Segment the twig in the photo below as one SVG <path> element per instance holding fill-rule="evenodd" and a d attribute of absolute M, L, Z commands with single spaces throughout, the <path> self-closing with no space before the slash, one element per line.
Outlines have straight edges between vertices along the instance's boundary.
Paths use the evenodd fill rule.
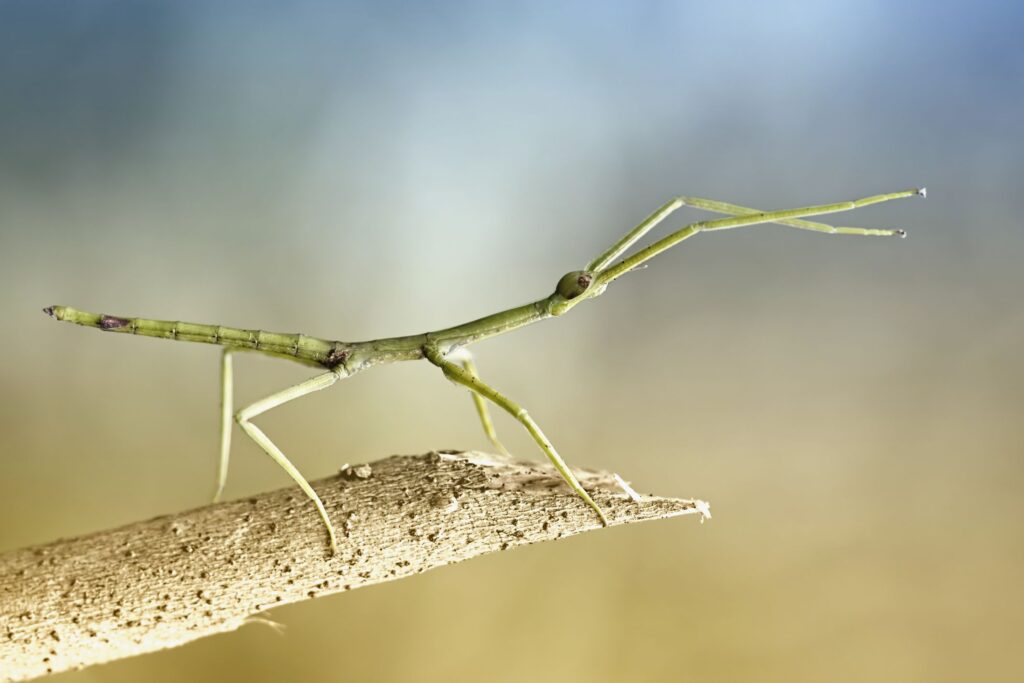
<path fill-rule="evenodd" d="M 564 537 L 601 527 L 595 517 L 552 468 L 479 453 L 437 452 L 419 456 L 395 456 L 367 465 L 343 468 L 340 475 L 313 483 L 340 530 L 338 554 L 329 558 L 323 526 L 298 488 L 284 489 L 240 501 L 223 503 L 73 539 L 14 551 L 0 556 L 0 681 L 19 681 L 179 645 L 212 634 L 234 630 L 268 608 L 400 578 L 493 551 Z M 627 495 L 609 473 L 577 472 L 581 480 L 608 513 L 611 525 L 697 513 L 707 516 L 705 502 Z"/>

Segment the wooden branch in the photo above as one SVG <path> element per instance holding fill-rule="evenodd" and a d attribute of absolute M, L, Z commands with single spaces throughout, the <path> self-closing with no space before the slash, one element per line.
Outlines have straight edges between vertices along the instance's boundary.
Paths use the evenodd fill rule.
<path fill-rule="evenodd" d="M 313 483 L 340 531 L 338 555 L 329 558 L 324 527 L 307 499 L 294 487 L 239 501 L 223 503 L 69 540 L 14 551 L 0 556 L 0 681 L 13 682 L 171 647 L 213 634 L 237 629 L 254 615 L 273 607 L 404 577 L 489 552 L 540 541 L 552 540 L 601 527 L 593 514 L 550 468 L 480 453 L 435 452 L 425 455 L 392 457 L 367 465 L 343 468 L 339 475 Z M 704 502 L 640 496 L 620 486 L 621 480 L 606 473 L 578 472 L 578 476 L 609 516 L 611 525 L 697 513 L 707 516 L 708 508 Z"/>

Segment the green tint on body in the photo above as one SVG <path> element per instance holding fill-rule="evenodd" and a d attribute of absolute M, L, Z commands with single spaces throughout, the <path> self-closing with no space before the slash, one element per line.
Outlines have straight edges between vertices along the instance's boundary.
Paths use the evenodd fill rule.
<path fill-rule="evenodd" d="M 338 380 L 374 366 L 399 361 L 425 359 L 439 368 L 448 379 L 464 386 L 471 392 L 485 432 L 497 449 L 505 452 L 495 433 L 485 401 L 496 404 L 522 424 L 575 493 L 594 510 L 599 521 L 606 524 L 605 514 L 583 487 L 525 408 L 482 381 L 465 346 L 548 318 L 563 315 L 580 302 L 600 296 L 611 282 L 679 243 L 699 233 L 771 223 L 822 233 L 868 236 L 905 236 L 901 230 L 836 227 L 805 218 L 843 212 L 882 202 L 927 194 L 923 188 L 871 196 L 853 201 L 768 212 L 714 200 L 681 196 L 670 200 L 581 270 L 568 273 L 558 281 L 555 292 L 546 298 L 439 331 L 361 342 L 342 342 L 296 334 L 91 313 L 64 306 L 52 306 L 43 310 L 56 319 L 108 331 L 222 346 L 222 434 L 216 500 L 225 488 L 233 420 L 297 483 L 313 503 L 325 524 L 332 554 L 336 549 L 334 526 L 321 500 L 300 472 L 251 419 L 275 407 L 333 385 Z M 322 369 L 326 372 L 253 403 L 232 415 L 232 353 L 245 350 L 284 358 Z M 658 224 L 684 205 L 724 214 L 729 218 L 690 223 L 617 262 L 621 256 Z"/>

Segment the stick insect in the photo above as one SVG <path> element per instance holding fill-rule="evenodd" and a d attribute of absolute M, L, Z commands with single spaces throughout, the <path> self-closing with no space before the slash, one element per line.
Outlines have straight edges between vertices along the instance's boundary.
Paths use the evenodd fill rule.
<path fill-rule="evenodd" d="M 603 524 L 608 523 L 604 512 L 587 492 L 526 409 L 482 380 L 465 346 L 552 317 L 562 316 L 581 302 L 600 296 L 610 283 L 695 234 L 770 223 L 822 233 L 873 236 L 906 236 L 902 230 L 837 227 L 804 219 L 810 217 L 843 212 L 891 200 L 927 194 L 922 188 L 865 197 L 857 200 L 767 212 L 714 200 L 680 196 L 663 205 L 581 270 L 569 272 L 558 281 L 554 293 L 539 300 L 449 328 L 421 334 L 351 343 L 295 334 L 278 333 L 221 326 L 96 314 L 62 306 L 45 307 L 44 312 L 56 319 L 107 331 L 219 345 L 223 347 L 221 366 L 221 434 L 219 468 L 214 501 L 218 501 L 226 484 L 233 421 L 296 482 L 314 505 L 325 525 L 332 554 L 336 551 L 336 531 L 320 498 L 297 468 L 252 420 L 265 412 L 299 398 L 329 388 L 339 380 L 375 366 L 394 362 L 424 359 L 438 367 L 448 379 L 469 389 L 486 436 L 500 452 L 508 453 L 498 439 L 487 408 L 488 401 L 507 412 L 526 429 L 572 490 L 591 508 Z M 232 356 L 239 351 L 253 351 L 319 368 L 322 373 L 255 402 L 233 413 Z M 691 223 L 618 261 L 645 234 L 683 206 L 724 214 L 729 217 Z"/>

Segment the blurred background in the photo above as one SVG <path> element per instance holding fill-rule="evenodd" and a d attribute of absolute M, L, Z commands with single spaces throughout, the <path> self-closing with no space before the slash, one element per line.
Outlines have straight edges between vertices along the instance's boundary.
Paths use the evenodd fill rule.
<path fill-rule="evenodd" d="M 272 611 L 286 635 L 256 625 L 174 650 L 61 676 L 60 681 L 493 680 L 1022 681 L 1024 521 L 1021 410 L 1024 405 L 1021 190 L 1024 167 L 1024 10 L 1013 2 L 856 2 L 819 3 L 101 2 L 0 2 L 0 312 L 3 318 L 0 429 L 0 551 L 205 505 L 213 491 L 218 443 L 218 352 L 212 347 L 108 335 L 51 321 L 39 309 L 56 303 L 115 314 L 227 324 L 354 340 L 432 330 L 548 295 L 563 272 L 579 268 L 661 203 L 680 192 L 774 210 L 926 185 L 930 196 L 841 215 L 839 224 L 906 228 L 909 239 L 833 237 L 769 226 L 698 236 L 566 316 L 475 346 L 483 377 L 529 407 L 571 464 L 617 470 L 641 491 L 707 499 L 715 516 L 707 525 L 688 518 L 616 529 L 479 559 L 414 578 Z M 310 479 L 334 473 L 340 464 L 442 448 L 487 448 L 469 398 L 426 363 L 381 368 L 259 418 L 260 423 Z M 253 445 L 237 433 L 227 495 L 237 497 L 285 486 L 288 479 Z M 308 376 L 303 367 L 244 356 L 236 362 L 236 401 L 253 400 Z M 499 414 L 498 429 L 517 455 L 542 457 L 516 423 Z M 676 227 L 704 216 L 689 211 L 670 222 Z"/>

